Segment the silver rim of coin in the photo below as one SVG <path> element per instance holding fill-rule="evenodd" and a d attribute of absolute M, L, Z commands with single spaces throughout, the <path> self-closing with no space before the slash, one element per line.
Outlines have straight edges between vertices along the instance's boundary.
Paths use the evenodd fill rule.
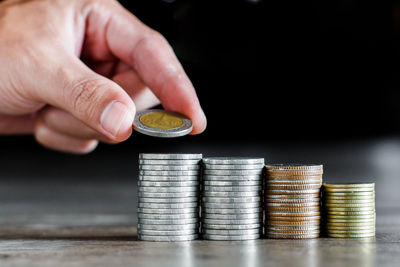
<path fill-rule="evenodd" d="M 138 190 L 140 192 L 162 193 L 173 193 L 192 192 L 196 192 L 200 190 L 200 188 L 196 186 L 189 186 L 187 187 L 139 187 Z"/>
<path fill-rule="evenodd" d="M 237 241 L 250 240 L 259 239 L 261 236 L 261 234 L 237 235 L 217 235 L 207 234 L 203 234 L 203 238 L 207 240 L 226 241 Z"/>
<path fill-rule="evenodd" d="M 143 192 L 139 191 L 137 195 L 141 198 L 178 198 L 185 197 L 183 198 L 190 197 L 197 197 L 199 196 L 199 192 L 197 191 L 181 192 L 175 193 L 161 193 Z"/>
<path fill-rule="evenodd" d="M 180 219 L 172 219 L 166 220 L 154 219 L 150 219 L 138 218 L 138 223 L 144 225 L 144 224 L 149 225 L 178 225 L 193 224 L 197 224 L 200 222 L 200 218 Z"/>
<path fill-rule="evenodd" d="M 201 161 L 201 159 L 193 159 L 175 160 L 171 160 L 151 159 L 139 159 L 139 164 L 142 165 L 199 165 L 199 164 Z"/>
<path fill-rule="evenodd" d="M 153 176 L 143 175 L 139 175 L 139 181 L 159 182 L 188 182 L 199 181 L 199 175 L 183 176 Z"/>
<path fill-rule="evenodd" d="M 261 228 L 263 224 L 259 223 L 249 224 L 211 224 L 203 223 L 202 226 L 203 229 L 207 229 L 224 230 L 243 230 Z"/>
<path fill-rule="evenodd" d="M 195 229 L 199 230 L 199 223 L 192 224 L 176 225 L 168 225 L 150 224 L 146 224 L 138 223 L 138 229 L 144 230 L 148 230 L 167 231 L 186 230 Z"/>
<path fill-rule="evenodd" d="M 139 165 L 139 170 L 159 171 L 191 171 L 195 170 L 196 171 L 200 170 L 200 166 L 198 165 L 155 165 Z"/>
<path fill-rule="evenodd" d="M 190 208 L 165 209 L 141 208 L 139 207 L 137 210 L 138 213 L 151 214 L 187 214 L 196 213 L 200 210 L 199 209 L 198 207 Z"/>
<path fill-rule="evenodd" d="M 206 186 L 217 186 L 215 187 L 222 186 L 261 186 L 262 184 L 262 180 L 246 181 L 208 181 L 206 180 L 202 183 Z"/>
<path fill-rule="evenodd" d="M 262 222 L 262 217 L 258 218 L 252 219 L 238 219 L 240 220 L 234 219 L 215 219 L 201 218 L 203 224 L 209 224 L 218 226 L 219 225 L 223 225 L 220 227 L 223 227 L 225 225 L 246 225 L 261 224 Z"/>
<path fill-rule="evenodd" d="M 202 231 L 203 234 L 228 235 L 244 235 L 261 234 L 262 232 L 262 228 L 245 229 L 241 230 L 241 229 L 236 230 L 232 229 L 228 230 L 216 229 L 203 228 Z"/>
<path fill-rule="evenodd" d="M 232 208 L 228 209 L 218 208 L 208 208 L 204 206 L 203 205 L 202 210 L 203 212 L 209 214 L 252 214 L 262 212 L 262 207 L 250 208 Z"/>
<path fill-rule="evenodd" d="M 174 236 L 155 236 L 139 234 L 138 235 L 139 240 L 146 241 L 165 242 L 173 242 L 186 241 L 190 241 L 195 240 L 199 238 L 199 235 L 197 234 L 188 235 Z"/>
<path fill-rule="evenodd" d="M 259 174 L 253 175 L 241 175 L 237 176 L 225 175 L 210 175 L 204 174 L 202 178 L 204 182 L 205 181 L 227 181 L 232 182 L 239 181 L 237 182 L 256 181 L 262 181 L 263 177 L 263 176 Z"/>
<path fill-rule="evenodd" d="M 195 176 L 200 174 L 200 171 L 198 170 L 178 171 L 165 171 L 147 170 L 139 170 L 139 175 L 144 176 Z"/>
<path fill-rule="evenodd" d="M 235 164 L 264 164 L 264 158 L 254 157 L 208 157 L 203 159 L 203 162 L 206 164 L 228 165 Z"/>
<path fill-rule="evenodd" d="M 239 203 L 237 204 L 246 203 L 260 203 L 261 199 L 262 199 L 261 196 L 247 197 L 240 197 L 236 198 L 228 197 L 209 197 L 204 196 L 203 195 L 202 200 L 204 203 L 221 203 L 232 204 Z"/>
<path fill-rule="evenodd" d="M 208 197 L 214 197 L 227 198 L 232 197 L 236 198 L 241 197 L 254 197 L 261 196 L 261 191 L 254 191 L 236 192 L 214 192 L 204 191 L 203 194 L 203 196 Z"/>
<path fill-rule="evenodd" d="M 158 160 L 201 160 L 203 156 L 201 153 L 191 153 L 193 154 L 185 153 L 140 153 L 139 155 L 139 159 Z"/>
<path fill-rule="evenodd" d="M 246 164 L 238 165 L 239 164 L 232 165 L 234 164 L 230 165 L 226 164 L 227 165 L 206 164 L 206 163 L 202 165 L 206 168 L 204 169 L 215 170 L 259 170 L 263 169 L 264 165 L 262 164 L 252 164 L 244 165 Z"/>
<path fill-rule="evenodd" d="M 167 138 L 178 137 L 186 135 L 190 133 L 193 129 L 193 125 L 191 120 L 185 116 L 179 113 L 165 110 L 157 109 L 146 110 L 138 111 L 135 116 L 133 123 L 133 129 L 143 134 L 156 137 L 162 137 Z M 144 124 L 139 120 L 143 115 L 154 112 L 160 112 L 176 116 L 183 120 L 183 124 L 177 128 L 167 129 L 161 129 L 150 127 Z"/>
<path fill-rule="evenodd" d="M 138 205 L 139 208 L 143 208 L 162 209 L 174 209 L 187 208 L 191 208 L 198 207 L 199 203 L 197 202 L 179 203 L 145 203 L 139 202 Z"/>
<path fill-rule="evenodd" d="M 214 175 L 227 176 L 231 175 L 233 176 L 252 175 L 260 175 L 262 174 L 262 170 L 221 170 L 205 169 L 204 172 L 204 174 L 209 175 Z"/>
<path fill-rule="evenodd" d="M 149 235 L 159 236 L 163 236 L 186 235 L 196 234 L 199 233 L 199 229 L 195 228 L 194 229 L 180 230 L 169 230 L 171 231 L 165 230 L 149 230 L 139 229 L 137 230 L 138 234 Z"/>
<path fill-rule="evenodd" d="M 204 218 L 211 219 L 230 220 L 238 220 L 251 219 L 255 219 L 262 218 L 262 213 L 253 213 L 235 214 L 216 214 L 206 213 L 202 213 L 202 217 Z"/>
<path fill-rule="evenodd" d="M 262 190 L 262 186 L 258 185 L 254 186 L 203 186 L 203 190 L 209 192 L 247 192 L 260 191 Z"/>
<path fill-rule="evenodd" d="M 262 205 L 260 201 L 256 202 L 252 202 L 236 203 L 227 203 L 229 204 L 223 203 L 202 202 L 202 207 L 206 209 L 208 208 L 215 209 L 237 209 L 237 208 L 241 209 L 254 208 L 261 207 L 261 205 Z"/>
<path fill-rule="evenodd" d="M 138 186 L 147 187 L 196 187 L 199 185 L 199 181 L 189 181 L 171 182 L 162 182 L 144 181 L 140 181 L 139 179 Z"/>
<path fill-rule="evenodd" d="M 188 203 L 194 202 L 198 203 L 200 199 L 199 197 L 191 197 L 173 198 L 153 198 L 139 197 L 138 200 L 139 203 L 158 203 L 163 204 L 163 203 L 167 204 L 171 204 Z"/>
<path fill-rule="evenodd" d="M 188 219 L 199 218 L 199 213 L 195 213 L 177 214 L 154 214 L 138 213 L 138 218 L 160 220 L 173 220 Z"/>

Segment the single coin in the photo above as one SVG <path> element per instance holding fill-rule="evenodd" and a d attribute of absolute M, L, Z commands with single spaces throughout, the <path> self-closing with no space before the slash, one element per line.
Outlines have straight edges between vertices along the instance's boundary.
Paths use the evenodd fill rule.
<path fill-rule="evenodd" d="M 161 182 L 143 181 L 139 181 L 138 184 L 139 187 L 196 187 L 200 184 L 199 181 L 191 181 L 173 182 Z"/>
<path fill-rule="evenodd" d="M 196 229 L 197 229 L 198 232 L 199 226 L 198 222 L 197 224 L 193 224 L 177 225 L 169 225 L 149 224 L 143 224 L 139 223 L 137 227 L 138 229 L 145 230 L 167 231 L 187 230 Z"/>
<path fill-rule="evenodd" d="M 301 217 L 295 216 L 286 216 L 270 215 L 266 215 L 266 222 L 281 221 L 293 221 L 291 222 L 300 221 L 320 221 L 321 219 L 322 218 L 318 215 L 319 216 L 305 216 Z"/>
<path fill-rule="evenodd" d="M 323 170 L 270 170 L 266 169 L 266 172 L 268 176 L 273 175 L 273 176 L 278 175 L 283 175 L 298 176 L 302 175 L 311 176 L 321 175 L 323 174 Z"/>
<path fill-rule="evenodd" d="M 288 205 L 297 204 L 302 205 L 300 204 L 309 205 L 320 205 L 320 198 L 307 198 L 303 199 L 303 198 L 298 199 L 294 198 L 290 199 L 273 199 L 266 197 L 265 196 L 264 202 L 269 205 L 271 204 L 284 205 Z"/>
<path fill-rule="evenodd" d="M 303 227 L 307 227 L 305 226 L 311 227 L 316 226 L 320 227 L 320 220 L 315 220 L 297 221 L 274 221 L 266 220 L 265 224 L 266 228 L 267 226 L 280 227 L 298 227 L 296 226 Z"/>
<path fill-rule="evenodd" d="M 277 181 L 281 180 L 286 181 L 290 181 L 295 180 L 293 181 L 312 180 L 322 180 L 322 174 L 312 175 L 300 175 L 284 174 L 280 174 L 278 175 L 274 174 L 270 174 L 267 176 L 267 180 L 273 181 Z"/>
<path fill-rule="evenodd" d="M 202 207 L 210 209 L 242 209 L 257 208 L 261 207 L 261 202 L 259 201 L 258 202 L 254 202 L 234 203 L 227 203 L 229 204 L 223 203 L 216 203 L 210 202 L 212 203 L 204 202 L 202 203 Z"/>
<path fill-rule="evenodd" d="M 184 192 L 174 193 L 161 193 L 143 192 L 139 191 L 137 195 L 141 198 L 180 198 L 195 197 L 199 196 L 199 192 L 197 191 Z"/>
<path fill-rule="evenodd" d="M 199 211 L 199 209 L 196 205 L 196 207 L 188 208 L 183 208 L 171 209 L 173 208 L 165 209 L 146 208 L 137 208 L 137 212 L 139 213 L 156 214 L 178 214 L 191 213 L 195 213 Z"/>
<path fill-rule="evenodd" d="M 325 187 L 323 188 L 325 192 L 336 192 L 340 193 L 357 192 L 374 192 L 374 189 L 372 188 L 367 187 L 353 188 L 352 187 L 348 188 L 333 188 Z"/>
<path fill-rule="evenodd" d="M 238 224 L 234 225 L 236 224 L 229 225 L 231 224 L 211 224 L 203 223 L 202 226 L 203 229 L 207 229 L 224 230 L 243 230 L 260 228 L 261 230 L 262 225 L 261 223 L 249 224 L 241 224 L 243 225 Z"/>
<path fill-rule="evenodd" d="M 262 229 L 260 228 L 249 229 L 241 230 L 224 230 L 216 229 L 202 228 L 202 233 L 205 234 L 225 235 L 243 235 L 260 234 L 262 233 Z"/>
<path fill-rule="evenodd" d="M 260 191 L 262 188 L 262 186 L 208 186 L 207 185 L 203 186 L 203 188 L 204 191 L 213 192 L 245 192 Z"/>
<path fill-rule="evenodd" d="M 345 188 L 367 188 L 374 189 L 375 187 L 375 183 L 346 183 L 338 184 L 324 183 L 323 185 L 325 189 L 336 188 L 340 189 Z"/>
<path fill-rule="evenodd" d="M 319 164 L 268 164 L 265 166 L 267 170 L 323 170 L 323 165 Z"/>
<path fill-rule="evenodd" d="M 203 163 L 208 164 L 226 165 L 237 164 L 264 164 L 264 158 L 252 157 L 208 157 L 203 159 Z"/>
<path fill-rule="evenodd" d="M 139 181 L 161 182 L 197 182 L 200 180 L 200 176 L 199 175 L 185 176 L 151 176 L 139 175 Z"/>
<path fill-rule="evenodd" d="M 208 175 L 206 174 L 202 176 L 203 181 L 219 181 L 234 182 L 238 181 L 239 182 L 254 181 L 258 181 L 262 182 L 263 177 L 261 174 L 251 175 L 234 176 L 226 175 Z"/>
<path fill-rule="evenodd" d="M 343 197 L 341 198 L 355 197 L 373 197 L 375 196 L 375 192 L 373 191 L 362 191 L 356 192 L 358 191 L 337 192 L 333 192 L 324 190 L 322 190 L 324 197 L 328 197 L 326 198 L 332 197 L 336 198 Z"/>
<path fill-rule="evenodd" d="M 259 186 L 262 184 L 262 180 L 246 181 L 208 181 L 206 180 L 202 183 L 206 186 L 246 186 Z"/>
<path fill-rule="evenodd" d="M 267 210 L 266 212 L 267 216 L 288 217 L 303 217 L 316 216 L 320 216 L 320 212 L 319 211 L 303 212 L 271 212 Z"/>
<path fill-rule="evenodd" d="M 179 171 L 164 171 L 158 170 L 160 171 L 154 170 L 139 170 L 139 175 L 144 176 L 188 176 L 199 175 L 201 171 L 197 170 Z"/>
<path fill-rule="evenodd" d="M 202 218 L 212 219 L 225 220 L 238 220 L 251 219 L 255 219 L 262 218 L 262 213 L 247 213 L 229 214 L 216 214 L 206 213 L 202 213 Z"/>
<path fill-rule="evenodd" d="M 318 238 L 320 235 L 320 233 L 305 234 L 301 235 L 300 234 L 294 235 L 283 234 L 275 233 L 266 233 L 266 237 L 268 238 L 279 239 L 307 239 Z"/>
<path fill-rule="evenodd" d="M 199 199 L 200 199 L 199 197 L 195 197 L 169 198 L 149 198 L 139 197 L 138 200 L 139 203 L 164 203 L 168 204 L 183 203 L 190 203 L 194 202 L 198 203 Z"/>
<path fill-rule="evenodd" d="M 193 192 L 199 192 L 200 190 L 200 188 L 196 186 L 180 187 L 146 187 L 140 186 L 138 189 L 139 192 L 143 192 L 160 193 L 174 193 Z"/>
<path fill-rule="evenodd" d="M 315 212 L 320 211 L 320 207 L 319 206 L 315 207 L 282 207 L 266 206 L 266 211 L 269 212 L 291 212 L 289 213 L 296 212 L 302 213 L 307 212 Z"/>
<path fill-rule="evenodd" d="M 369 231 L 374 230 L 375 232 L 375 224 L 371 225 L 361 226 L 334 226 L 328 225 L 325 227 L 328 231 L 333 230 L 351 231 Z"/>
<path fill-rule="evenodd" d="M 203 206 L 202 209 L 202 211 L 208 214 L 246 214 L 257 213 L 262 212 L 262 207 L 252 208 L 233 208 L 229 209 L 217 208 L 210 208 Z"/>
<path fill-rule="evenodd" d="M 206 163 L 202 165 L 204 165 L 205 169 L 216 170 L 259 170 L 263 169 L 264 165 L 262 164 L 229 164 L 231 165 L 225 164 L 226 165 L 208 164 Z"/>
<path fill-rule="evenodd" d="M 351 204 L 362 205 L 370 205 L 375 203 L 375 200 L 373 199 L 367 199 L 351 200 L 347 200 L 331 199 L 327 199 L 329 200 L 324 199 L 325 206 L 326 205 L 328 204 L 333 205 L 340 205 L 344 204 L 347 205 Z"/>
<path fill-rule="evenodd" d="M 318 202 L 312 202 L 294 203 L 273 203 L 265 202 L 265 204 L 266 208 L 273 207 L 296 208 L 312 207 L 316 207 L 320 208 L 320 203 Z"/>
<path fill-rule="evenodd" d="M 142 165 L 199 165 L 201 161 L 201 159 L 197 159 L 189 160 L 190 159 L 182 160 L 164 160 L 156 159 L 158 160 L 152 159 L 148 159 L 150 160 L 144 159 L 139 159 L 139 164 Z"/>
<path fill-rule="evenodd" d="M 321 187 L 321 184 L 319 183 L 315 184 L 272 184 L 266 184 L 265 189 L 268 190 L 311 190 L 318 189 L 318 191 Z"/>
<path fill-rule="evenodd" d="M 261 197 L 260 196 L 256 196 L 254 197 L 240 197 L 236 198 L 232 197 L 202 197 L 203 204 L 204 203 L 209 203 L 207 204 L 216 203 L 233 203 L 231 204 L 238 203 L 260 203 L 261 199 Z"/>
<path fill-rule="evenodd" d="M 207 234 L 203 234 L 203 238 L 207 240 L 224 241 L 237 241 L 250 240 L 259 239 L 261 236 L 261 234 L 237 235 L 219 235 Z"/>
<path fill-rule="evenodd" d="M 330 222 L 334 220 L 341 221 L 351 221 L 355 220 L 370 219 L 368 220 L 374 219 L 375 221 L 376 217 L 376 214 L 374 213 L 367 213 L 365 214 L 327 214 L 323 215 L 328 219 L 326 220 L 330 221 Z"/>
<path fill-rule="evenodd" d="M 187 117 L 179 113 L 165 110 L 157 109 L 146 110 L 138 111 L 135 116 L 133 123 L 133 129 L 143 134 L 156 137 L 170 138 L 183 136 L 188 134 L 192 131 L 193 127 L 191 120 Z"/>
<path fill-rule="evenodd" d="M 141 219 L 145 219 L 164 220 L 171 220 L 186 219 L 190 219 L 199 218 L 199 214 L 197 213 L 191 213 L 173 214 L 152 214 L 142 213 L 138 213 L 137 216 Z"/>
<path fill-rule="evenodd" d="M 342 202 L 349 201 L 370 201 L 375 202 L 375 196 L 356 196 L 352 197 L 346 196 L 347 197 L 337 196 L 327 196 L 324 194 L 323 193 L 323 198 L 324 202 L 329 202 L 344 201 Z"/>
<path fill-rule="evenodd" d="M 322 184 L 322 179 L 311 179 L 293 180 L 288 180 L 276 179 L 278 180 L 272 179 L 267 179 L 265 182 L 266 186 L 281 185 L 296 185 L 315 184 Z"/>
<path fill-rule="evenodd" d="M 199 202 L 178 203 L 140 203 L 139 201 L 138 206 L 138 207 L 142 208 L 161 209 L 172 209 L 189 208 L 199 207 Z"/>
<path fill-rule="evenodd" d="M 371 211 L 325 211 L 325 214 L 328 218 L 331 215 L 340 215 L 347 216 L 351 215 L 358 216 L 366 216 L 371 215 L 371 216 L 375 214 L 375 211 L 373 210 Z"/>
<path fill-rule="evenodd" d="M 355 207 L 328 207 L 324 206 L 325 211 L 329 213 L 340 212 L 374 212 L 375 210 L 375 206 L 369 206 L 363 205 L 365 206 Z"/>
<path fill-rule="evenodd" d="M 375 220 L 370 220 L 366 221 L 362 221 L 344 222 L 337 222 L 331 221 L 325 222 L 325 227 L 356 227 L 371 226 L 371 225 L 375 226 Z"/>
<path fill-rule="evenodd" d="M 371 233 L 375 234 L 375 229 L 365 230 L 332 230 L 328 229 L 325 231 L 329 234 L 366 234 Z"/>
<path fill-rule="evenodd" d="M 254 191 L 236 192 L 217 192 L 203 191 L 203 194 L 201 194 L 205 197 L 216 197 L 223 198 L 232 197 L 236 198 L 241 197 L 254 197 L 261 196 L 261 191 Z"/>
<path fill-rule="evenodd" d="M 197 218 L 183 219 L 172 219 L 166 220 L 154 219 L 150 219 L 138 218 L 138 223 L 145 225 L 186 225 L 196 224 L 200 222 L 200 218 L 198 216 Z"/>
<path fill-rule="evenodd" d="M 258 217 L 260 218 L 250 219 L 238 219 L 240 220 L 234 219 L 214 219 L 202 218 L 202 222 L 204 226 L 204 224 L 213 225 L 221 225 L 222 228 L 224 225 L 233 227 L 236 225 L 248 225 L 261 224 L 262 222 L 262 217 Z"/>
<path fill-rule="evenodd" d="M 328 237 L 341 238 L 361 238 L 374 237 L 375 235 L 375 233 L 356 234 L 341 234 L 331 233 L 327 233 Z"/>
<path fill-rule="evenodd" d="M 139 165 L 139 170 L 161 171 L 184 171 L 199 170 L 201 166 L 197 165 Z"/>
<path fill-rule="evenodd" d="M 260 175 L 262 174 L 262 170 L 222 170 L 204 169 L 204 174 L 209 175 L 217 175 L 224 176 L 229 175 L 234 176 L 253 175 Z"/>
<path fill-rule="evenodd" d="M 370 208 L 374 209 L 375 207 L 375 202 L 365 203 L 328 203 L 324 202 L 324 207 L 326 207 L 326 209 L 342 208 L 346 209 L 348 208 L 352 209 L 353 208 L 357 210 L 357 209 L 362 208 L 360 209 L 366 208 Z"/>
<path fill-rule="evenodd" d="M 278 234 L 293 235 L 300 235 L 315 234 L 319 234 L 320 232 L 320 230 L 319 229 L 311 230 L 274 230 L 270 228 L 267 228 L 266 231 L 267 234 L 272 234 L 274 233 Z"/>
<path fill-rule="evenodd" d="M 266 229 L 266 232 L 282 232 L 280 233 L 288 232 L 292 232 L 303 231 L 307 232 L 312 231 L 316 231 L 316 230 L 320 231 L 320 226 L 318 225 L 313 225 L 297 226 L 299 225 L 291 226 L 285 226 L 277 225 L 279 226 L 273 225 L 267 225 L 265 229 Z"/>
<path fill-rule="evenodd" d="M 197 234 L 188 235 L 172 236 L 154 236 L 148 235 L 138 234 L 138 239 L 144 241 L 166 242 L 172 242 L 185 241 L 189 241 L 194 240 L 199 238 L 199 235 Z"/>
<path fill-rule="evenodd" d="M 320 193 L 320 189 L 310 189 L 308 190 L 265 190 L 265 194 L 268 195 L 276 195 L 293 194 L 318 194 Z"/>
<path fill-rule="evenodd" d="M 310 194 L 290 194 L 272 195 L 266 193 L 265 196 L 265 199 L 284 200 L 285 200 L 289 201 L 293 199 L 293 200 L 297 201 L 301 199 L 303 199 L 306 201 L 313 199 L 318 199 L 320 198 L 320 194 L 319 192 Z"/>
<path fill-rule="evenodd" d="M 154 160 L 201 160 L 203 156 L 202 155 L 201 153 L 194 153 L 190 154 L 180 153 L 140 153 L 139 155 L 139 159 Z"/>
<path fill-rule="evenodd" d="M 161 236 L 165 236 L 182 235 L 186 235 L 195 234 L 199 233 L 199 229 L 195 228 L 197 229 L 178 230 L 172 230 L 168 231 L 164 230 L 149 230 L 139 229 L 137 230 L 138 234 L 148 235 Z"/>

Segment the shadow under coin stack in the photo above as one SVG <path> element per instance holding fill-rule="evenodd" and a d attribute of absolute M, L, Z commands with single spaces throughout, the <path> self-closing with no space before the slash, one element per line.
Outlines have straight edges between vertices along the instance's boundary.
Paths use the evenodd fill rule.
<path fill-rule="evenodd" d="M 139 240 L 152 241 L 187 241 L 197 239 L 199 235 L 199 190 L 201 154 L 139 154 L 138 213 L 138 236 Z"/>
<path fill-rule="evenodd" d="M 312 238 L 317 238 L 320 234 L 320 191 L 322 183 L 323 165 L 282 164 L 266 165 L 266 175 L 264 196 L 265 210 L 265 233 L 267 238 L 297 239 Z"/>
<path fill-rule="evenodd" d="M 361 183 L 357 184 L 323 184 L 323 201 L 324 221 L 325 231 L 328 237 L 349 238 L 354 238 L 371 237 L 375 236 L 375 222 L 376 218 L 375 207 L 375 183 Z"/>
<path fill-rule="evenodd" d="M 262 233 L 262 172 L 264 165 L 264 158 L 220 157 L 203 158 L 203 165 L 204 169 L 202 187 L 202 231 L 203 239 L 210 240 L 250 240 L 260 238 Z"/>

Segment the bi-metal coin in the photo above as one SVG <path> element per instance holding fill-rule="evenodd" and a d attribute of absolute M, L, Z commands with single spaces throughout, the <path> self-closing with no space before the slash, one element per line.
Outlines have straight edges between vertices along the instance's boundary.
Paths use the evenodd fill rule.
<path fill-rule="evenodd" d="M 143 134 L 151 136 L 169 138 L 174 137 L 178 137 L 183 136 L 189 134 L 192 130 L 193 126 L 191 120 L 185 116 L 179 113 L 175 112 L 157 109 L 151 109 L 149 110 L 138 111 L 135 116 L 133 123 L 133 129 Z"/>
<path fill-rule="evenodd" d="M 170 242 L 187 241 L 191 241 L 199 238 L 199 235 L 197 234 L 186 235 L 170 236 L 154 236 L 150 235 L 138 234 L 138 239 L 144 241 L 166 242 Z"/>

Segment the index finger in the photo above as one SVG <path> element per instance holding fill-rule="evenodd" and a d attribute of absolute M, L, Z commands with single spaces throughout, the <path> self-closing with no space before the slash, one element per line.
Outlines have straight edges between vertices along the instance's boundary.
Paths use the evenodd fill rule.
<path fill-rule="evenodd" d="M 134 68 L 144 82 L 155 94 L 160 100 L 165 109 L 181 113 L 189 117 L 193 122 L 193 134 L 201 133 L 206 128 L 206 118 L 200 104 L 194 88 L 192 84 L 178 60 L 171 47 L 163 36 L 145 25 L 133 15 L 118 4 L 112 4 L 112 10 L 105 26 L 105 40 L 112 54 Z"/>

